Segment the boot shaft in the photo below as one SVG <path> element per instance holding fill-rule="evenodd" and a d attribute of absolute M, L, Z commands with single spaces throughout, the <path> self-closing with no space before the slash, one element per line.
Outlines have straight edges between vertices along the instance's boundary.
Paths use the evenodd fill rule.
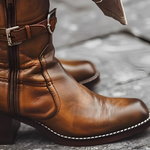
<path fill-rule="evenodd" d="M 18 64 L 18 69 L 20 69 L 19 81 L 25 79 L 27 75 L 28 76 L 31 71 L 29 68 L 32 68 L 32 72 L 34 74 L 38 73 L 41 69 L 42 68 L 35 67 L 35 72 L 34 72 L 32 67 L 36 64 L 40 66 L 38 59 L 41 52 L 49 41 L 48 34 L 46 33 L 36 37 L 29 40 L 28 39 L 23 42 L 22 43 L 12 47 L 8 46 L 8 42 L 6 39 L 6 33 L 5 35 L 6 30 L 2 31 L 3 30 L 0 30 L 1 36 L 0 38 L 4 38 L 6 40 L 0 40 L 0 69 L 2 70 L 0 73 L 0 77 L 6 79 L 6 81 L 9 77 L 9 74 L 11 70 L 14 66 L 14 62 L 10 62 L 15 58 L 10 58 L 14 55 L 17 55 L 13 57 L 16 57 Z M 29 26 L 40 22 L 45 19 L 47 19 L 47 17 L 49 10 L 49 0 L 0 0 L 0 27 L 6 29 L 16 26 L 22 27 L 26 26 L 25 35 L 25 36 L 29 36 L 37 33 L 30 33 L 32 32 L 36 32 L 35 30 L 31 30 Z M 19 37 L 23 35 L 23 33 L 22 32 L 19 36 Z M 13 36 L 9 39 L 13 40 Z M 26 73 L 24 71 L 22 70 L 26 70 Z"/>
<path fill-rule="evenodd" d="M 47 15 L 49 11 L 49 1 L 47 0 L 0 0 L 0 27 L 2 27 L 6 28 L 8 25 L 8 19 L 9 11 L 14 11 L 14 14 L 11 13 L 13 12 L 10 12 L 14 20 L 12 21 L 15 22 L 15 25 L 21 26 L 29 24 L 33 24 L 39 22 L 44 19 L 47 18 Z M 12 10 L 9 10 L 10 9 Z"/>
<path fill-rule="evenodd" d="M 56 109 L 55 103 L 53 100 L 53 96 L 51 96 L 47 83 L 47 78 L 49 78 L 46 73 L 46 64 L 44 58 L 43 60 L 44 55 L 50 56 L 49 59 L 49 66 L 55 65 L 54 56 L 54 48 L 52 42 L 51 30 L 55 28 L 51 28 L 56 24 L 55 10 L 51 12 L 51 18 L 48 14 L 49 10 L 49 0 L 0 0 L 0 51 L 0 91 L 1 89 L 0 98 L 0 105 L 1 111 L 6 112 L 13 114 L 20 114 L 26 116 L 31 115 L 31 116 L 43 118 L 43 116 L 50 116 L 55 113 Z M 48 25 L 52 22 L 52 26 Z M 34 101 L 38 101 L 38 103 L 34 103 Z M 10 31 L 10 34 L 6 33 Z M 38 111 L 40 107 L 40 111 Z"/>

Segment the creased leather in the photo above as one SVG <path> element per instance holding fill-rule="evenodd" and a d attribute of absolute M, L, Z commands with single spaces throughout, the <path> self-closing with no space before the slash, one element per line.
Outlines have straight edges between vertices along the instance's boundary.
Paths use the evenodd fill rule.
<path fill-rule="evenodd" d="M 21 26 L 23 25 L 27 25 L 34 24 L 39 22 L 45 18 L 46 20 L 47 16 L 47 15 L 49 11 L 49 1 L 45 0 L 41 1 L 43 0 L 30 0 L 32 1 L 26 0 L 16 0 L 17 4 L 16 8 L 17 14 L 17 25 Z"/>
<path fill-rule="evenodd" d="M 67 72 L 72 75 L 77 82 L 80 82 L 90 78 L 94 76 L 96 73 L 97 72 L 95 67 L 94 64 L 88 61 L 68 61 L 59 59 L 59 60 Z"/>
<path fill-rule="evenodd" d="M 17 82 L 19 91 L 18 95 L 19 113 L 20 117 L 26 117 L 40 122 L 47 126 L 57 133 L 69 136 L 80 137 L 97 135 L 105 133 L 108 133 L 129 127 L 137 124 L 143 121 L 149 117 L 149 113 L 147 107 L 141 100 L 132 98 L 131 99 L 123 98 L 111 98 L 99 95 L 90 91 L 85 87 L 75 81 L 73 77 L 66 72 L 59 61 L 55 57 L 55 50 L 52 41 L 52 36 L 48 31 L 38 36 L 25 41 L 18 46 L 19 68 Z M 16 0 L 17 16 L 18 24 L 23 24 L 28 22 L 35 23 L 38 17 L 43 15 L 43 12 L 48 12 L 48 0 Z M 0 83 L 0 111 L 7 112 L 9 108 L 7 89 L 9 81 L 1 80 Z M 2 70 L 8 70 L 7 65 L 8 60 L 6 42 L 5 42 L 0 45 L 0 51 L 4 58 L 0 57 L 1 69 Z M 4 77 L 4 71 L 0 72 L 0 79 Z M 45 15 L 40 21 L 46 19 Z M 0 18 L 5 15 L 4 14 L 0 14 Z M 6 79 L 8 78 L 6 73 Z"/>

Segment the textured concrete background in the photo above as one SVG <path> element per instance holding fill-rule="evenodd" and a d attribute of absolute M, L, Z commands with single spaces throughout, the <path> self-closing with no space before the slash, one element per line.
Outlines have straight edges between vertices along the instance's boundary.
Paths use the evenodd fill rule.
<path fill-rule="evenodd" d="M 101 82 L 90 89 L 105 96 L 124 97 L 132 97 L 141 98 L 147 105 L 150 109 L 150 68 L 150 12 L 149 10 L 150 6 L 150 0 L 123 0 L 129 24 L 127 26 L 123 26 L 114 20 L 103 15 L 103 13 L 89 0 L 53 0 L 51 8 L 56 7 L 58 8 L 58 21 L 57 28 L 54 35 L 54 41 L 56 48 L 56 55 L 58 58 L 67 59 L 79 60 L 83 59 L 92 61 L 100 72 L 101 74 Z M 91 147 L 67 147 L 58 145 L 52 142 L 33 128 L 26 125 L 22 124 L 16 139 L 16 143 L 13 145 L 1 145 L 0 150 L 150 150 L 150 128 L 144 132 L 135 136 L 114 143 Z M 127 31 L 131 31 L 130 35 Z"/>

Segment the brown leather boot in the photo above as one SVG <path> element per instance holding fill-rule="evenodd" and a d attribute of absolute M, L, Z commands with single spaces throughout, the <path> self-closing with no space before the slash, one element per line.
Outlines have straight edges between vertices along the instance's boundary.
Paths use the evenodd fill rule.
<path fill-rule="evenodd" d="M 96 83 L 96 81 L 99 81 L 99 77 L 100 75 L 99 71 L 97 71 L 93 63 L 88 61 L 72 61 L 60 60 L 59 58 L 59 62 L 60 61 L 62 65 L 69 74 L 72 75 L 75 80 L 81 84 L 85 85 L 85 86 L 90 84 L 90 85 L 94 83 Z"/>
<path fill-rule="evenodd" d="M 91 0 L 94 1 L 97 5 L 101 10 L 102 10 L 105 15 L 113 18 L 119 21 L 121 24 L 126 25 L 127 23 L 127 21 L 124 9 L 122 2 L 122 0 Z"/>
<path fill-rule="evenodd" d="M 110 98 L 102 96 L 92 92 L 82 85 L 76 82 L 71 76 L 67 74 L 58 60 L 54 56 L 55 51 L 52 42 L 52 34 L 56 22 L 55 9 L 48 14 L 49 6 L 49 0 L 0 0 L 0 55 L 0 103 L 0 117 L 1 121 L 0 126 L 0 144 L 7 144 L 13 141 L 15 132 L 18 128 L 12 120 L 14 119 L 32 126 L 40 131 L 54 141 L 60 144 L 66 145 L 83 146 L 107 143 L 125 138 L 138 133 L 149 127 L 150 123 L 149 112 L 144 103 L 140 100 L 132 98 L 131 99 L 123 98 Z"/>

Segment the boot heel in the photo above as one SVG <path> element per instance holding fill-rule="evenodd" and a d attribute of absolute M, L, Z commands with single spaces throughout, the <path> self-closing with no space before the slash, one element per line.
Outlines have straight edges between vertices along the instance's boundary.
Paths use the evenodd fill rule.
<path fill-rule="evenodd" d="M 0 121 L 1 119 L 0 124 L 0 145 L 13 144 L 15 140 L 17 133 L 18 130 L 20 126 L 20 122 L 17 121 L 5 115 L 0 113 Z"/>

